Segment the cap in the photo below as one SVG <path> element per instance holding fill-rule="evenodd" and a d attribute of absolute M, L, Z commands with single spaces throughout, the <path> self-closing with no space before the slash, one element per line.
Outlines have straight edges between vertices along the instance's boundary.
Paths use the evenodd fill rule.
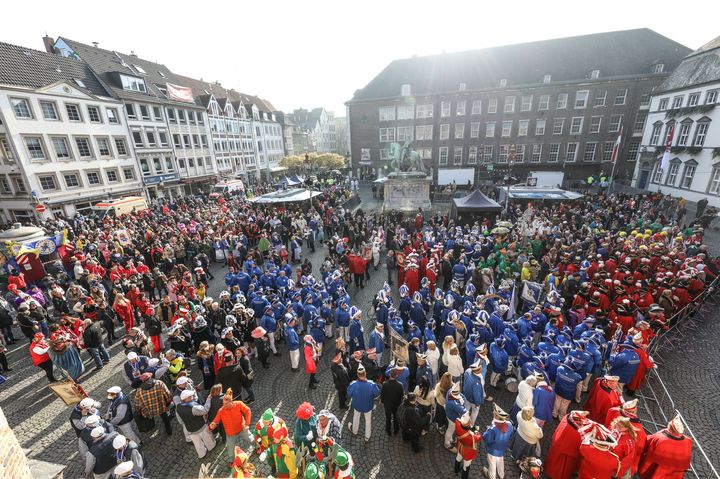
<path fill-rule="evenodd" d="M 127 441 L 126 437 L 122 434 L 118 434 L 113 440 L 113 447 L 116 449 L 120 449 L 126 445 Z"/>
<path fill-rule="evenodd" d="M 100 417 L 97 415 L 92 415 L 87 416 L 84 420 L 84 423 L 86 427 L 91 426 L 95 426 L 99 425 L 100 421 Z"/>
<path fill-rule="evenodd" d="M 178 386 L 186 384 L 189 380 L 190 379 L 186 376 L 180 376 L 176 381 L 176 385 L 178 385 Z"/>
<path fill-rule="evenodd" d="M 107 393 L 116 394 L 122 393 L 121 392 L 121 388 L 118 386 L 113 386 L 107 389 Z"/>
<path fill-rule="evenodd" d="M 127 358 L 129 360 L 134 360 L 138 359 L 138 357 L 137 353 L 131 351 L 131 352 L 128 353 Z"/>
<path fill-rule="evenodd" d="M 268 422 L 273 420 L 274 419 L 274 415 L 273 410 L 269 408 L 265 410 L 261 416 L 261 420 Z"/>
<path fill-rule="evenodd" d="M 126 461 L 119 464 L 114 468 L 113 473 L 117 476 L 122 477 L 132 472 L 134 463 L 131 461 Z"/>
<path fill-rule="evenodd" d="M 92 438 L 97 438 L 102 437 L 105 433 L 105 429 L 101 426 L 96 426 L 98 427 L 93 428 L 90 434 Z"/>
<path fill-rule="evenodd" d="M 91 398 L 89 397 L 85 397 L 87 398 L 82 399 L 79 404 L 81 408 L 86 408 L 86 409 L 94 406 L 95 405 L 95 401 Z"/>
<path fill-rule="evenodd" d="M 192 391 L 188 389 L 184 390 L 183 390 L 180 396 L 181 401 L 185 401 L 186 399 L 194 397 L 195 394 L 194 391 Z"/>

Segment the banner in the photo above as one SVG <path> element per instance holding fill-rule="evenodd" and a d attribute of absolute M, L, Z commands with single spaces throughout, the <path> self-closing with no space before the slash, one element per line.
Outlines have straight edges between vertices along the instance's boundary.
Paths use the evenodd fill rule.
<path fill-rule="evenodd" d="M 403 359 L 407 363 L 409 360 L 408 341 L 397 333 L 394 329 L 388 328 L 390 331 L 390 348 L 395 358 Z"/>
<path fill-rule="evenodd" d="M 167 91 L 169 99 L 183 102 L 194 103 L 194 100 L 191 88 L 175 85 L 170 83 L 166 83 Z"/>
<path fill-rule="evenodd" d="M 542 293 L 542 287 L 539 283 L 528 281 L 523 282 L 523 289 L 521 295 L 521 299 L 526 302 L 531 304 L 535 304 L 539 303 Z"/>

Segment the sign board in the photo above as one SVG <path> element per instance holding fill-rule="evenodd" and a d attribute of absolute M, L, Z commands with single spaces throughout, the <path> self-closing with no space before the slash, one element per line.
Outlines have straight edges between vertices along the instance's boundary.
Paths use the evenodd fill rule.
<path fill-rule="evenodd" d="M 486 166 L 486 170 L 489 172 L 494 170 L 494 166 L 493 164 L 489 164 Z"/>
<path fill-rule="evenodd" d="M 527 180 L 527 186 L 533 186 L 531 187 L 537 186 L 538 178 L 536 177 L 528 177 Z"/>
<path fill-rule="evenodd" d="M 399 334 L 393 329 L 389 327 L 390 333 L 390 348 L 394 357 L 396 358 L 403 359 L 407 363 L 409 360 L 408 341 Z"/>
<path fill-rule="evenodd" d="M 42 204 L 37 204 L 35 207 L 35 211 L 39 213 L 44 213 L 46 210 L 46 206 Z"/>
<path fill-rule="evenodd" d="M 170 173 L 168 174 L 159 175 L 144 177 L 143 180 L 145 185 L 153 185 L 158 184 L 162 182 L 179 180 L 179 173 Z"/>

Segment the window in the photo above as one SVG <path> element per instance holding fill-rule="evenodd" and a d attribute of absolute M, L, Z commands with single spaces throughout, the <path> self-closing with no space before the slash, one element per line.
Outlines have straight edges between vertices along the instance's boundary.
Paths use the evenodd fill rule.
<path fill-rule="evenodd" d="M 173 108 L 168 108 L 167 110 L 167 114 L 168 120 L 170 123 L 176 123 L 175 109 Z"/>
<path fill-rule="evenodd" d="M 127 180 L 134 180 L 135 178 L 135 170 L 132 168 L 124 168 L 123 171 L 123 175 L 126 181 Z"/>
<path fill-rule="evenodd" d="M 89 106 L 87 107 L 88 111 L 88 117 L 90 122 L 93 123 L 102 123 L 102 118 L 98 107 L 96 106 Z"/>
<path fill-rule="evenodd" d="M 470 137 L 473 138 L 478 138 L 479 136 L 480 126 L 480 122 L 472 122 L 471 125 L 471 130 Z"/>
<path fill-rule="evenodd" d="M 640 106 L 649 106 L 651 101 L 651 95 L 650 90 L 647 89 L 642 91 L 640 102 Z"/>
<path fill-rule="evenodd" d="M 607 141 L 603 143 L 603 147 L 602 160 L 604 162 L 609 162 L 611 161 L 615 143 L 611 141 Z"/>
<path fill-rule="evenodd" d="M 590 72 L 589 78 L 592 79 L 598 79 L 600 75 L 600 70 L 596 69 Z"/>
<path fill-rule="evenodd" d="M 636 116 L 635 122 L 633 126 L 633 134 L 642 134 L 647 117 L 647 113 L 645 112 L 639 112 Z"/>
<path fill-rule="evenodd" d="M 669 186 L 675 186 L 675 182 L 676 182 L 679 170 L 680 163 L 678 159 L 671 161 L 668 171 L 668 174 L 666 179 L 665 184 Z"/>
<path fill-rule="evenodd" d="M 493 145 L 486 145 L 484 146 L 483 157 L 483 162 L 488 163 L 492 162 L 493 159 L 494 149 Z"/>
<path fill-rule="evenodd" d="M 506 96 L 504 100 L 504 112 L 507 113 L 513 113 L 515 110 L 515 96 Z"/>
<path fill-rule="evenodd" d="M 199 136 L 200 135 L 194 134 L 193 133 L 192 138 L 193 144 L 195 148 L 199 148 L 201 146 Z"/>
<path fill-rule="evenodd" d="M 0 155 L 4 157 L 6 161 L 10 162 L 14 162 L 14 155 L 12 150 L 6 138 L 2 137 L 0 140 Z"/>
<path fill-rule="evenodd" d="M 398 106 L 397 111 L 397 120 L 410 120 L 414 118 L 414 105 L 404 105 L 402 106 Z"/>
<path fill-rule="evenodd" d="M 616 93 L 616 95 L 614 99 L 614 105 L 616 106 L 625 105 L 628 91 L 627 89 L 619 89 Z"/>
<path fill-rule="evenodd" d="M 139 106 L 141 118 L 144 120 L 150 120 L 150 115 L 148 106 L 143 104 L 140 104 Z"/>
<path fill-rule="evenodd" d="M 658 145 L 660 138 L 662 124 L 661 122 L 657 122 L 653 124 L 653 127 L 649 142 L 650 145 Z"/>
<path fill-rule="evenodd" d="M 27 193 L 27 189 L 25 183 L 22 178 L 23 177 L 13 177 L 12 179 L 14 188 L 18 194 L 19 193 L 23 194 Z"/>
<path fill-rule="evenodd" d="M 525 95 L 521 97 L 521 111 L 525 112 L 526 111 L 531 111 L 532 107 L 533 96 L 531 95 Z"/>
<path fill-rule="evenodd" d="M 120 75 L 122 87 L 125 91 L 126 90 L 141 92 L 146 93 L 146 88 L 144 80 L 140 78 L 123 75 Z"/>
<path fill-rule="evenodd" d="M 162 167 L 162 163 L 160 158 L 158 157 L 154 157 L 153 160 L 154 171 L 157 173 L 159 173 L 163 171 Z"/>
<path fill-rule="evenodd" d="M 640 140 L 633 140 L 629 142 L 629 143 L 626 160 L 629 161 L 636 161 L 637 159 L 640 144 Z"/>
<path fill-rule="evenodd" d="M 173 134 L 173 142 L 175 147 L 178 148 L 183 148 L 181 138 L 182 137 L 178 134 Z"/>
<path fill-rule="evenodd" d="M 538 163 L 541 161 L 542 149 L 543 144 L 534 144 L 533 146 L 532 144 L 532 149 L 530 161 L 532 163 Z"/>
<path fill-rule="evenodd" d="M 126 142 L 125 138 L 115 138 L 115 145 L 117 153 L 120 156 L 126 156 L 128 155 L 128 151 Z"/>
<path fill-rule="evenodd" d="M 499 158 L 498 162 L 504 164 L 508 162 L 508 158 L 510 153 L 510 145 L 504 144 L 506 145 L 500 145 Z"/>
<path fill-rule="evenodd" d="M 664 64 L 660 63 L 659 64 L 655 64 L 653 67 L 653 73 L 662 73 L 664 70 Z"/>
<path fill-rule="evenodd" d="M 652 183 L 657 183 L 659 184 L 662 178 L 663 171 L 660 167 L 661 163 L 659 161 L 654 165 L 651 180 Z"/>
<path fill-rule="evenodd" d="M 507 79 L 503 78 L 501 78 L 499 83 L 500 87 L 506 87 L 507 85 Z"/>
<path fill-rule="evenodd" d="M 564 123 L 564 118 L 555 118 L 553 122 L 553 135 L 561 135 L 563 131 Z"/>
<path fill-rule="evenodd" d="M 108 119 L 108 123 L 111 124 L 119 124 L 119 118 L 117 114 L 117 110 L 114 108 L 107 108 L 106 110 L 106 114 Z"/>
<path fill-rule="evenodd" d="M 128 118 L 131 119 L 136 119 L 136 116 L 134 104 L 130 103 L 129 103 L 125 105 Z"/>
<path fill-rule="evenodd" d="M 178 119 L 179 123 L 184 124 L 186 123 L 186 114 L 185 110 L 179 109 L 177 111 L 178 115 Z"/>
<path fill-rule="evenodd" d="M 478 147 L 476 146 L 470 146 L 469 149 L 468 160 L 468 164 L 474 165 L 477 164 L 477 153 Z"/>
<path fill-rule="evenodd" d="M 439 165 L 447 165 L 448 161 L 448 156 L 449 152 L 448 147 L 440 147 L 439 152 Z"/>
<path fill-rule="evenodd" d="M 487 122 L 486 125 L 486 131 L 485 136 L 488 137 L 495 137 L 495 127 L 496 123 L 494 122 Z"/>
<path fill-rule="evenodd" d="M 43 191 L 53 191 L 57 189 L 57 185 L 55 179 L 55 177 L 51 175 L 45 176 L 38 176 L 40 186 Z"/>
<path fill-rule="evenodd" d="M 133 141 L 135 146 L 138 147 L 144 147 L 144 139 L 141 131 L 139 130 L 133 130 L 132 133 Z"/>
<path fill-rule="evenodd" d="M 575 103 L 574 108 L 577 109 L 581 109 L 586 107 L 589 95 L 589 91 L 587 90 L 576 91 Z"/>
<path fill-rule="evenodd" d="M 385 161 L 389 160 L 389 153 L 387 149 L 381 148 L 379 151 L 379 156 L 381 161 Z"/>
<path fill-rule="evenodd" d="M 665 128 L 665 133 L 664 137 L 665 141 L 664 144 L 668 143 L 669 142 L 671 143 L 677 139 L 673 136 L 671 139 L 671 131 L 674 131 L 675 125 L 675 120 L 671 120 L 666 123 Z"/>
<path fill-rule="evenodd" d="M 658 111 L 663 111 L 668 109 L 668 105 L 669 99 L 665 98 L 659 101 L 658 107 Z"/>
<path fill-rule="evenodd" d="M 705 104 L 713 104 L 717 102 L 718 94 L 718 90 L 710 90 L 706 92 Z"/>
<path fill-rule="evenodd" d="M 518 135 L 519 136 L 527 136 L 529 123 L 529 120 L 519 120 Z"/>
<path fill-rule="evenodd" d="M 118 170 L 106 170 L 106 176 L 109 183 L 115 183 L 119 181 L 119 177 L 117 171 Z"/>
<path fill-rule="evenodd" d="M 145 131 L 147 139 L 147 143 L 149 147 L 153 147 L 157 145 L 156 144 L 155 134 L 153 130 L 148 129 Z"/>
<path fill-rule="evenodd" d="M 595 116 L 591 117 L 591 122 L 590 129 L 589 133 L 599 133 L 602 121 L 602 116 Z"/>
<path fill-rule="evenodd" d="M 31 160 L 43 160 L 47 159 L 47 157 L 41 137 L 25 137 L 25 143 Z"/>
<path fill-rule="evenodd" d="M 456 116 L 464 116 L 466 113 L 466 101 L 458 101 L 456 104 Z"/>
<path fill-rule="evenodd" d="M 552 77 L 551 74 L 545 74 L 543 78 L 543 83 L 546 84 L 550 83 L 552 81 Z"/>
<path fill-rule="evenodd" d="M 451 107 L 451 103 L 448 101 L 445 101 L 441 102 L 441 117 L 449 117 L 450 115 Z"/>
<path fill-rule="evenodd" d="M 450 125 L 448 124 L 441 124 L 440 127 L 440 140 L 447 140 L 449 139 L 450 129 Z"/>
<path fill-rule="evenodd" d="M 68 120 L 74 122 L 78 122 L 82 121 L 80 110 L 78 105 L 74 104 L 66 104 L 66 111 L 68 116 Z"/>
<path fill-rule="evenodd" d="M 688 107 L 693 107 L 698 105 L 699 103 L 700 93 L 690 93 L 688 97 Z"/>
<path fill-rule="evenodd" d="M 433 105 L 431 104 L 425 104 L 421 105 L 417 105 L 416 112 L 416 116 L 418 119 L 425 118 L 432 118 L 433 116 Z"/>
<path fill-rule="evenodd" d="M 93 156 L 92 150 L 90 144 L 89 139 L 85 137 L 75 138 L 76 147 L 77 146 L 80 158 L 92 158 Z"/>
<path fill-rule="evenodd" d="M 488 113 L 496 113 L 497 111 L 497 105 L 498 103 L 497 98 L 492 98 L 490 99 L 489 100 L 488 109 Z"/>
<path fill-rule="evenodd" d="M 71 155 L 69 147 L 66 139 L 62 137 L 52 137 L 51 140 L 55 154 L 56 158 L 61 159 L 70 159 Z"/>
<path fill-rule="evenodd" d="M 464 139 L 465 124 L 463 123 L 456 123 L 455 126 L 455 139 Z"/>
<path fill-rule="evenodd" d="M 471 114 L 474 115 L 481 114 L 482 110 L 482 100 L 473 100 Z"/>
<path fill-rule="evenodd" d="M 163 118 L 160 106 L 152 106 L 153 116 L 156 121 L 161 121 L 164 119 Z"/>
<path fill-rule="evenodd" d="M 415 136 L 416 140 L 420 141 L 427 140 L 433 140 L 433 125 L 424 125 L 422 126 L 416 126 L 416 131 L 415 129 L 416 134 Z"/>
<path fill-rule="evenodd" d="M 680 146 L 686 146 L 687 144 L 692 123 L 691 121 L 683 121 L 681 124 L 678 136 L 678 140 L 677 145 Z"/>
<path fill-rule="evenodd" d="M 681 108 L 683 104 L 684 98 L 684 96 L 675 96 L 674 98 L 673 96 L 672 109 L 674 109 Z"/>
<path fill-rule="evenodd" d="M 50 101 L 40 101 L 40 105 L 44 120 L 59 120 L 59 117 L 55 103 Z"/>
<path fill-rule="evenodd" d="M 406 97 L 411 95 L 411 85 L 409 84 L 402 84 L 401 87 L 401 96 L 402 96 Z"/>
<path fill-rule="evenodd" d="M 620 130 L 620 123 L 621 125 L 623 115 L 611 115 L 609 124 L 608 128 L 608 132 L 619 132 Z"/>
<path fill-rule="evenodd" d="M 585 145 L 585 149 L 583 157 L 583 161 L 589 162 L 594 161 L 596 149 L 597 149 L 597 142 L 587 142 Z"/>
<path fill-rule="evenodd" d="M 465 91 L 466 89 L 466 83 L 459 83 L 458 86 L 458 90 L 461 91 Z"/>
<path fill-rule="evenodd" d="M 511 134 L 513 122 L 512 120 L 502 121 L 502 127 L 501 136 L 503 137 L 507 137 L 511 136 Z"/>
<path fill-rule="evenodd" d="M 397 141 L 412 141 L 412 126 L 399 126 L 397 130 Z"/>
<path fill-rule="evenodd" d="M 686 189 L 690 189 L 692 185 L 693 180 L 697 165 L 693 160 L 689 160 L 691 161 L 686 162 L 684 167 L 683 174 L 680 185 L 680 187 Z"/>
<path fill-rule="evenodd" d="M 695 137 L 694 139 L 693 146 L 703 146 L 709 127 L 709 121 L 700 120 L 697 125 L 695 133 Z"/>
<path fill-rule="evenodd" d="M 463 147 L 455 147 L 454 150 L 453 164 L 456 165 L 460 165 L 462 164 L 463 154 Z"/>
<path fill-rule="evenodd" d="M 559 157 L 560 145 L 561 144 L 550 144 L 549 151 L 548 161 L 551 162 L 557 162 Z"/>
<path fill-rule="evenodd" d="M 10 184 L 5 176 L 0 176 L 0 186 L 2 193 L 7 195 L 12 194 L 12 190 L 10 186 Z"/>
<path fill-rule="evenodd" d="M 598 90 L 595 92 L 595 96 L 593 102 L 593 107 L 604 107 L 606 103 L 607 91 L 608 90 Z"/>
<path fill-rule="evenodd" d="M 101 137 L 96 139 L 98 148 L 99 155 L 102 157 L 108 157 L 112 156 L 112 151 L 111 151 L 108 139 L 103 137 Z"/>
<path fill-rule="evenodd" d="M 76 173 L 67 173 L 63 175 L 65 183 L 67 188 L 75 188 L 80 187 L 80 184 L 78 176 Z"/>
<path fill-rule="evenodd" d="M 570 134 L 581 134 L 582 130 L 583 122 L 584 118 L 582 117 L 574 117 L 571 119 Z"/>
<path fill-rule="evenodd" d="M 169 146 L 167 132 L 163 130 L 159 130 L 158 133 L 159 142 L 160 146 L 164 147 L 168 147 Z M 208 145 L 204 145 L 205 147 Z"/>
<path fill-rule="evenodd" d="M 203 148 L 207 148 L 209 147 L 207 135 L 201 135 L 201 144 Z M 235 149 L 240 150 L 240 142 L 238 140 L 237 148 Z M 164 133 L 164 132 L 160 132 L 161 138 L 161 142 L 164 140 L 162 140 Z M 409 138 L 406 139 L 412 139 L 412 127 L 408 127 L 411 128 L 411 133 Z M 167 139 L 165 139 L 165 145 L 167 145 Z"/>
<path fill-rule="evenodd" d="M 514 161 L 518 163 L 522 163 L 524 162 L 525 154 L 525 145 L 516 145 L 515 150 L 514 157 Z M 512 146 L 511 148 L 511 154 L 512 152 Z"/>
<path fill-rule="evenodd" d="M 17 119 L 34 119 L 30 105 L 29 101 L 26 99 L 11 98 L 10 100 L 13 110 Z"/>
<path fill-rule="evenodd" d="M 556 105 L 556 109 L 565 109 L 567 106 L 568 94 L 566 93 L 562 93 L 558 95 L 558 97 Z"/>
<path fill-rule="evenodd" d="M 715 195 L 720 194 L 720 167 L 713 168 L 711 178 L 709 183 L 708 192 Z"/>
<path fill-rule="evenodd" d="M 385 106 L 383 107 L 379 107 L 379 121 L 390 121 L 395 120 L 395 106 Z"/>
<path fill-rule="evenodd" d="M 578 152 L 579 143 L 568 143 L 566 150 L 566 154 L 565 159 L 566 162 L 575 162 L 576 160 L 577 150 Z"/>
<path fill-rule="evenodd" d="M 550 97 L 549 95 L 542 95 L 539 97 L 538 110 L 542 111 L 547 110 L 549 109 L 549 105 Z"/>
<path fill-rule="evenodd" d="M 102 183 L 99 172 L 93 171 L 91 172 L 87 172 L 86 174 L 88 182 L 88 185 L 97 185 L 102 184 Z"/>
<path fill-rule="evenodd" d="M 197 124 L 199 125 L 203 125 L 205 124 L 204 119 L 204 113 L 198 111 L 196 115 L 197 117 Z"/>
<path fill-rule="evenodd" d="M 537 119 L 536 122 L 535 136 L 543 136 L 545 133 L 546 124 L 546 120 L 542 119 Z"/>
<path fill-rule="evenodd" d="M 188 148 L 186 149 L 192 148 L 191 138 L 190 135 L 184 134 L 186 135 L 182 135 L 183 143 L 184 148 Z M 392 129 L 393 131 L 393 138 L 394 136 L 394 129 Z"/>

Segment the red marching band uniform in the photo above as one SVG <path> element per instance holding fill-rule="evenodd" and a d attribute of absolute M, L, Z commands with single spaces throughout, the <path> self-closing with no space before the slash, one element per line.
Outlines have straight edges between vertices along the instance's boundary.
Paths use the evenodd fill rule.
<path fill-rule="evenodd" d="M 573 411 L 563 417 L 554 432 L 551 444 L 544 466 L 544 472 L 550 479 L 569 479 L 573 474 L 577 473 L 580 461 L 579 450 L 582 440 L 578 429 L 588 423 L 587 411 Z"/>

